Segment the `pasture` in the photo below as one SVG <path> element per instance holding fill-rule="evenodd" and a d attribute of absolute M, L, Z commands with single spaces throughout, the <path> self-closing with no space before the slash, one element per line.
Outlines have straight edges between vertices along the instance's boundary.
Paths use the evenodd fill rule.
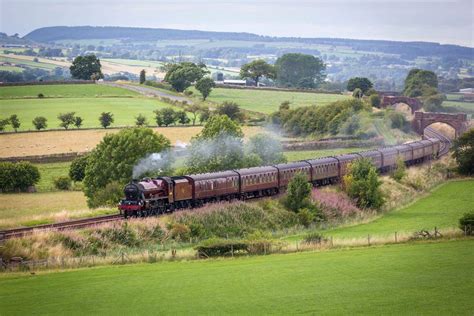
<path fill-rule="evenodd" d="M 336 148 L 334 149 L 313 150 L 291 151 L 285 151 L 284 154 L 288 161 L 294 161 L 310 159 L 314 158 L 318 158 L 337 155 L 367 150 L 370 148 Z"/>
<path fill-rule="evenodd" d="M 35 186 L 38 192 L 48 192 L 58 190 L 54 186 L 54 179 L 60 177 L 68 176 L 70 166 L 72 162 L 59 162 L 55 163 L 47 163 L 35 164 L 39 171 L 41 176 L 39 183 Z"/>
<path fill-rule="evenodd" d="M 29 226 L 49 223 L 63 221 L 68 219 L 94 216 L 111 213 L 117 213 L 117 209 L 89 209 L 86 203 L 86 199 L 82 191 L 63 191 L 61 192 L 29 193 L 0 194 L 0 229 L 10 228 L 22 226 Z"/>
<path fill-rule="evenodd" d="M 465 213 L 473 210 L 474 200 L 474 180 L 464 180 L 448 182 L 443 184 L 434 190 L 428 195 L 417 200 L 413 203 L 406 207 L 383 214 L 372 221 L 347 227 L 340 227 L 323 231 L 323 234 L 337 238 L 353 238 L 366 237 L 369 233 L 371 236 L 386 237 L 393 236 L 394 232 L 403 233 L 411 233 L 425 229 L 430 231 L 434 231 L 434 227 L 441 229 L 453 228 L 457 229 L 459 218 Z"/>
<path fill-rule="evenodd" d="M 278 110 L 281 103 L 285 101 L 290 101 L 290 107 L 295 107 L 315 105 L 325 105 L 340 100 L 348 99 L 349 96 L 337 94 L 326 94 L 320 93 L 298 92 L 276 91 L 263 90 L 238 89 L 214 88 L 207 100 L 220 104 L 225 101 L 234 101 L 244 109 L 249 111 L 270 114 Z M 193 88 L 190 88 L 194 95 L 200 96 L 199 92 Z"/>
<path fill-rule="evenodd" d="M 54 131 L 23 133 L 13 133 L 4 135 L 0 135 L 0 140 L 3 144 L 0 147 L 0 157 L 9 157 L 39 155 L 56 154 L 75 152 L 84 152 L 92 150 L 102 139 L 108 133 L 117 133 L 119 129 L 108 128 L 110 129 L 78 130 L 74 129 L 66 131 Z M 153 128 L 154 131 L 162 134 L 170 140 L 172 145 L 176 145 L 177 141 L 188 143 L 192 137 L 198 134 L 202 128 L 201 126 L 190 126 L 186 127 L 180 126 L 173 126 L 171 127 L 157 127 Z M 242 126 L 245 137 L 250 137 L 256 134 L 263 132 L 263 128 L 255 126 Z"/>
<path fill-rule="evenodd" d="M 474 307 L 472 297 L 474 282 L 468 282 L 474 256 L 472 240 L 432 242 L 410 243 L 368 248 L 342 249 L 323 252 L 311 252 L 232 259 L 179 262 L 103 267 L 55 273 L 39 273 L 35 275 L 1 275 L 0 308 L 5 314 L 140 314 L 341 314 L 383 314 L 470 315 Z"/>
<path fill-rule="evenodd" d="M 86 97 L 90 98 L 97 97 L 127 97 L 138 96 L 140 95 L 136 92 L 116 87 L 96 84 L 59 84 L 57 85 L 40 85 L 0 87 L 0 99 L 21 98 L 37 98 L 38 94 L 43 94 L 45 98 L 79 98 Z"/>

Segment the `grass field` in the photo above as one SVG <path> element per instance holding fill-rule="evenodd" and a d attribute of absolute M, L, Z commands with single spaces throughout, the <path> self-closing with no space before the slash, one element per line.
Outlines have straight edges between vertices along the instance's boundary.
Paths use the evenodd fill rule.
<path fill-rule="evenodd" d="M 460 109 L 460 111 L 467 111 L 474 112 L 474 102 L 468 102 L 450 101 L 444 101 L 442 105 L 445 106 L 455 107 Z"/>
<path fill-rule="evenodd" d="M 207 100 L 218 103 L 226 101 L 233 101 L 240 105 L 243 109 L 251 111 L 269 114 L 278 110 L 280 104 L 285 101 L 289 101 L 291 107 L 307 106 L 312 105 L 324 105 L 339 100 L 349 99 L 349 97 L 344 95 L 297 92 L 269 91 L 261 90 L 257 91 L 249 89 L 245 90 L 237 89 L 214 88 Z M 193 88 L 192 88 L 193 94 L 198 95 L 200 94 Z"/>
<path fill-rule="evenodd" d="M 253 257 L 236 259 L 177 262 L 94 268 L 58 273 L 48 273 L 36 275 L 5 275 L 0 277 L 0 308 L 4 314 L 11 315 L 36 313 L 45 314 L 219 314 L 299 314 L 430 315 L 472 315 L 474 283 L 469 281 L 474 260 L 473 240 L 402 244 L 379 247 Z"/>
<path fill-rule="evenodd" d="M 288 161 L 293 161 L 304 160 L 313 158 L 317 158 L 330 156 L 344 154 L 354 152 L 358 152 L 370 149 L 368 148 L 338 148 L 334 149 L 315 150 L 301 151 L 288 151 L 284 152 L 284 156 L 286 157 Z"/>
<path fill-rule="evenodd" d="M 56 191 L 53 180 L 58 177 L 64 176 L 68 176 L 70 166 L 72 162 L 59 162 L 57 163 L 34 164 L 38 167 L 41 177 L 39 182 L 36 186 L 37 192 L 45 192 Z"/>
<path fill-rule="evenodd" d="M 82 98 L 20 99 L 7 99 L 0 100 L 0 107 L 3 117 L 17 114 L 22 124 L 19 130 L 33 130 L 34 128 L 32 121 L 36 116 L 43 116 L 47 118 L 48 128 L 59 128 L 60 121 L 57 118 L 59 113 L 74 112 L 83 118 L 83 127 L 101 127 L 98 118 L 102 112 L 111 112 L 114 116 L 114 122 L 111 127 L 116 126 L 133 126 L 135 123 L 135 119 L 140 113 L 146 116 L 150 124 L 154 123 L 154 111 L 161 108 L 172 107 L 177 110 L 181 108 L 174 107 L 157 99 L 147 98 L 120 98 L 112 97 L 96 98 L 84 97 Z M 6 129 L 11 131 L 11 125 Z"/>
<path fill-rule="evenodd" d="M 111 96 L 115 97 L 134 96 L 138 96 L 138 93 L 125 89 L 103 85 L 95 84 L 62 84 L 58 85 L 40 85 L 22 86 L 0 87 L 0 98 L 36 98 L 39 93 L 43 94 L 45 98 L 53 98 L 57 97 L 64 98 L 99 97 L 106 97 Z"/>
<path fill-rule="evenodd" d="M 459 218 L 466 212 L 473 211 L 474 201 L 474 180 L 465 180 L 445 183 L 436 189 L 429 195 L 418 200 L 409 206 L 387 213 L 371 222 L 348 227 L 341 227 L 322 232 L 326 235 L 338 238 L 352 238 L 365 237 L 369 234 L 373 236 L 392 236 L 395 231 L 399 233 L 406 232 L 411 233 L 425 229 L 433 231 L 435 227 L 440 228 L 457 228 Z"/>
<path fill-rule="evenodd" d="M 63 192 L 29 193 L 7 194 L 0 194 L 0 229 L 24 226 L 29 226 L 61 221 L 72 218 L 87 217 L 109 213 L 114 213 L 119 212 L 115 209 L 111 209 L 105 210 L 101 209 L 93 210 L 88 209 L 83 192 L 77 191 L 62 191 Z"/>
<path fill-rule="evenodd" d="M 17 72 L 22 72 L 23 70 L 23 68 L 14 66 L 2 65 L 0 65 L 0 71 L 4 71 Z"/>
<path fill-rule="evenodd" d="M 84 152 L 92 150 L 102 139 L 108 133 L 117 133 L 119 129 L 98 129 L 94 130 L 78 130 L 37 132 L 27 133 L 16 133 L 0 135 L 0 141 L 2 145 L 0 148 L 0 157 L 9 157 L 54 154 L 74 152 Z M 201 131 L 202 127 L 198 126 L 178 127 L 169 127 L 153 128 L 154 131 L 162 134 L 170 140 L 172 145 L 175 145 L 178 140 L 182 142 L 188 143 L 190 139 Z M 260 127 L 256 127 L 243 126 L 243 131 L 246 138 L 265 131 Z"/>
<path fill-rule="evenodd" d="M 45 70 L 49 71 L 59 66 L 52 63 L 41 61 L 44 59 L 42 59 L 37 62 L 33 61 L 34 57 L 26 56 L 22 56 L 6 55 L 2 55 L 4 56 L 0 56 L 0 62 L 6 62 L 17 65 L 21 65 L 26 66 L 32 68 L 36 68 Z"/>

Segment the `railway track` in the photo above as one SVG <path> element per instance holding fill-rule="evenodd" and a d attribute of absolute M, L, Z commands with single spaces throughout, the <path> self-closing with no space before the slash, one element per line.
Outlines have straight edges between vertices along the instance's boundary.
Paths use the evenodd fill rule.
<path fill-rule="evenodd" d="M 75 220 L 63 222 L 41 225 L 30 227 L 19 228 L 1 231 L 0 232 L 0 240 L 4 240 L 17 237 L 22 237 L 31 234 L 35 232 L 51 230 L 59 230 L 57 231 L 72 229 L 77 229 L 95 226 L 101 224 L 110 222 L 114 222 L 123 220 L 122 216 L 118 214 L 112 214 L 114 215 L 109 215 Z"/>
<path fill-rule="evenodd" d="M 452 142 L 453 141 L 442 133 L 430 127 L 427 127 L 424 132 L 425 136 L 434 138 L 438 138 L 441 141 L 439 155 L 440 156 L 446 155 L 449 152 Z"/>
<path fill-rule="evenodd" d="M 0 241 L 12 238 L 25 236 L 35 232 L 51 230 L 59 230 L 57 231 L 72 229 L 77 229 L 95 226 L 102 223 L 115 222 L 123 220 L 122 216 L 118 214 L 113 215 L 110 215 L 76 220 L 36 226 L 6 230 L 4 231 L 0 231 Z M 432 128 L 429 127 L 425 129 L 425 136 L 430 137 L 437 138 L 441 140 L 439 156 L 447 155 L 451 146 L 451 140 L 443 134 Z"/>

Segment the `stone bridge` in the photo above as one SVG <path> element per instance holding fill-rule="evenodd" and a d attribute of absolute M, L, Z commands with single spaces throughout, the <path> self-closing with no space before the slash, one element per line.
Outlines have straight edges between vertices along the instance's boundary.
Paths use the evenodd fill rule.
<path fill-rule="evenodd" d="M 418 100 L 419 99 L 402 96 L 386 96 L 384 95 L 381 102 L 381 108 L 386 108 L 390 106 L 392 106 L 396 104 L 401 103 L 407 104 L 410 108 L 412 113 L 413 114 L 422 108 L 422 103 Z"/>
<path fill-rule="evenodd" d="M 415 111 L 413 120 L 412 124 L 414 131 L 421 135 L 423 135 L 425 128 L 434 123 L 438 122 L 447 124 L 452 127 L 455 131 L 455 136 L 456 138 L 468 129 L 469 122 L 467 118 L 467 114 L 463 113 L 450 114 L 446 113 L 441 113 L 425 112 Z"/>

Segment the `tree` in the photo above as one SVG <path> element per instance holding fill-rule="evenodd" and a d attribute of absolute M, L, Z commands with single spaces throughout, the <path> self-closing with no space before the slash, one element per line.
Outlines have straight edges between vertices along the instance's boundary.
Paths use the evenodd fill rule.
<path fill-rule="evenodd" d="M 216 112 L 217 114 L 222 115 L 226 115 L 231 119 L 238 122 L 243 122 L 244 118 L 244 114 L 242 113 L 238 104 L 234 102 L 230 101 L 224 101 L 221 105 L 217 107 Z"/>
<path fill-rule="evenodd" d="M 213 79 L 209 77 L 204 77 L 197 81 L 195 87 L 201 94 L 204 101 L 208 97 L 212 90 L 215 86 L 215 83 Z"/>
<path fill-rule="evenodd" d="M 109 126 L 114 122 L 113 114 L 110 112 L 102 112 L 99 118 L 99 119 L 101 126 L 105 128 L 105 129 Z"/>
<path fill-rule="evenodd" d="M 158 126 L 162 126 L 163 125 L 168 126 L 176 122 L 177 120 L 177 116 L 175 111 L 171 108 L 164 108 L 160 110 L 155 110 L 156 117 L 155 118 L 158 125 Z"/>
<path fill-rule="evenodd" d="M 88 159 L 88 155 L 84 155 L 74 159 L 71 164 L 69 170 L 69 177 L 74 181 L 78 182 L 83 180 L 85 176 L 85 170 L 87 165 Z"/>
<path fill-rule="evenodd" d="M 180 111 L 176 112 L 176 119 L 179 123 L 185 125 L 183 124 L 187 124 L 191 121 L 190 120 L 188 117 L 186 112 L 184 111 Z"/>
<path fill-rule="evenodd" d="M 211 116 L 212 114 L 209 108 L 210 107 L 202 106 L 199 110 L 199 119 L 201 124 L 207 122 Z"/>
<path fill-rule="evenodd" d="M 198 104 L 195 103 L 191 104 L 186 107 L 186 111 L 192 114 L 193 115 L 191 121 L 192 121 L 192 125 L 195 125 L 195 123 L 197 119 L 198 114 L 201 110 L 201 106 Z"/>
<path fill-rule="evenodd" d="M 364 95 L 367 95 L 367 92 L 373 87 L 373 83 L 367 78 L 363 77 L 354 77 L 349 80 L 347 86 L 347 90 L 352 92 L 353 91 L 357 88 L 361 90 Z"/>
<path fill-rule="evenodd" d="M 146 72 L 143 68 L 140 72 L 139 81 L 140 84 L 144 84 L 146 80 Z"/>
<path fill-rule="evenodd" d="M 14 129 L 16 133 L 21 124 L 19 119 L 17 115 L 15 114 L 14 114 L 10 116 L 9 121 Z"/>
<path fill-rule="evenodd" d="M 294 176 L 289 182 L 286 196 L 284 200 L 285 207 L 290 210 L 297 213 L 301 209 L 308 206 L 310 204 L 309 200 L 311 192 L 311 185 L 308 181 L 306 176 L 303 173 L 299 172 L 294 175 Z"/>
<path fill-rule="evenodd" d="M 381 103 L 381 99 L 379 95 L 377 94 L 371 94 L 369 98 L 369 102 L 372 107 L 374 107 L 379 108 Z"/>
<path fill-rule="evenodd" d="M 179 92 L 183 92 L 187 88 L 193 83 L 204 77 L 204 76 L 210 72 L 206 70 L 206 66 L 203 64 L 196 65 L 195 63 L 187 62 L 183 62 L 181 63 L 168 65 L 166 68 L 167 70 L 164 80 L 170 84 L 175 90 Z"/>
<path fill-rule="evenodd" d="M 254 80 L 256 85 L 259 86 L 259 81 L 261 77 L 265 77 L 271 79 L 275 79 L 276 75 L 275 67 L 260 59 L 258 59 L 246 64 L 241 67 L 240 74 L 240 78 L 249 78 Z"/>
<path fill-rule="evenodd" d="M 39 116 L 40 117 L 35 117 L 32 122 L 36 129 L 37 130 L 45 129 L 47 126 L 47 119 L 45 117 Z"/>
<path fill-rule="evenodd" d="M 116 181 L 122 185 L 130 181 L 132 177 L 133 167 L 137 164 L 139 160 L 147 156 L 152 153 L 158 153 L 170 147 L 170 141 L 162 135 L 154 133 L 153 130 L 146 128 L 127 128 L 113 134 L 107 134 L 89 155 L 85 172 L 85 176 L 83 181 L 85 194 L 88 199 L 88 204 L 92 206 L 97 206 L 95 202 L 96 194 L 110 183 Z"/>
<path fill-rule="evenodd" d="M 70 72 L 72 77 L 76 79 L 86 80 L 90 80 L 94 79 L 95 80 L 103 78 L 103 75 L 101 71 L 101 64 L 99 59 L 94 55 L 87 55 L 85 56 L 79 56 L 75 58 L 70 67 Z"/>
<path fill-rule="evenodd" d="M 349 165 L 347 174 L 343 178 L 343 187 L 348 196 L 355 200 L 358 207 L 363 208 L 369 208 L 378 209 L 383 205 L 384 201 L 383 195 L 380 188 L 381 182 L 378 178 L 377 172 L 370 159 L 366 158 L 361 158 L 354 161 Z"/>
<path fill-rule="evenodd" d="M 75 112 L 69 112 L 65 113 L 61 113 L 58 115 L 58 119 L 61 121 L 60 126 L 66 129 L 67 130 L 69 126 L 74 124 L 75 122 Z"/>
<path fill-rule="evenodd" d="M 40 176 L 39 170 L 36 166 L 29 162 L 0 162 L 0 192 L 23 191 L 27 190 L 28 187 L 38 183 Z"/>
<path fill-rule="evenodd" d="M 391 174 L 391 177 L 399 183 L 406 174 L 406 166 L 403 157 L 399 156 L 398 155 L 396 162 L 396 167 Z"/>
<path fill-rule="evenodd" d="M 206 123 L 201 133 L 192 139 L 189 148 L 189 155 L 186 161 L 187 173 L 198 173 L 209 172 L 239 168 L 243 167 L 245 162 L 244 158 L 243 143 L 243 133 L 239 125 L 237 124 L 228 117 L 224 115 L 213 115 Z"/>
<path fill-rule="evenodd" d="M 324 81 L 325 76 L 324 72 L 326 67 L 322 60 L 311 55 L 307 55 L 298 53 L 288 53 L 278 58 L 275 64 L 278 85 L 286 87 L 294 87 L 303 88 L 308 86 L 308 81 L 313 82 L 315 87 Z M 301 78 L 305 78 L 303 82 Z"/>
<path fill-rule="evenodd" d="M 256 155 L 259 159 L 260 164 L 276 164 L 286 162 L 286 159 L 283 153 L 281 142 L 267 134 L 262 133 L 251 137 L 248 142 L 246 146 L 246 155 Z"/>
<path fill-rule="evenodd" d="M 74 126 L 79 129 L 82 126 L 83 120 L 81 117 L 77 116 L 75 117 L 74 118 Z"/>
<path fill-rule="evenodd" d="M 355 90 L 354 88 L 352 95 L 354 98 L 358 98 L 359 99 L 363 97 L 363 92 L 360 88 L 356 88 Z"/>
<path fill-rule="evenodd" d="M 135 120 L 135 125 L 139 127 L 147 125 L 147 120 L 145 116 L 141 114 L 140 114 L 135 118 L 136 122 Z"/>
<path fill-rule="evenodd" d="M 10 124 L 10 120 L 8 119 L 0 119 L 0 131 L 4 131 L 7 125 L 8 126 Z"/>
<path fill-rule="evenodd" d="M 405 80 L 404 88 L 403 92 L 405 96 L 412 97 L 425 97 L 430 95 L 437 94 L 438 83 L 438 79 L 435 73 L 431 71 L 427 70 L 417 69 L 411 69 Z"/>
<path fill-rule="evenodd" d="M 464 175 L 474 175 L 474 129 L 470 129 L 469 131 L 463 134 L 455 140 L 451 149 L 454 157 L 458 164 L 458 172 Z"/>

